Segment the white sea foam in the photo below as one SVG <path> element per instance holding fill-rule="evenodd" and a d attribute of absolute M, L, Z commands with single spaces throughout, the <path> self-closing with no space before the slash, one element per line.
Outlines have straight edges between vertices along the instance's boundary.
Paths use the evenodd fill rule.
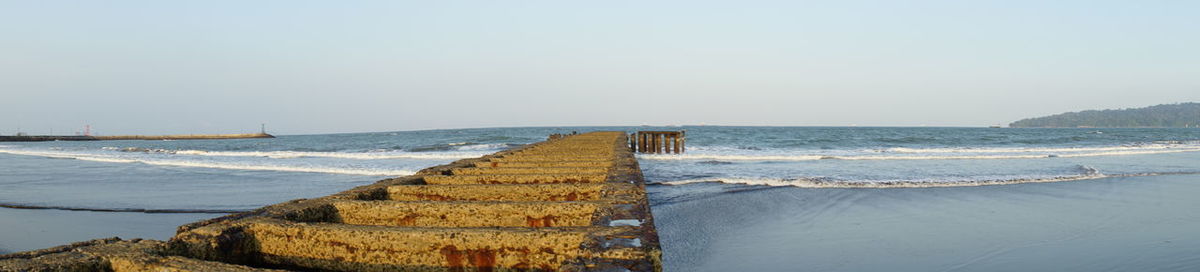
<path fill-rule="evenodd" d="M 464 145 L 460 145 L 450 144 L 453 146 L 457 146 L 456 149 L 462 151 L 468 151 L 491 150 L 498 150 L 503 149 L 508 147 L 508 144 L 500 143 L 494 144 L 478 144 Z"/>
<path fill-rule="evenodd" d="M 313 152 L 291 151 L 222 151 L 186 150 L 140 149 L 136 148 L 130 151 L 135 151 L 155 153 L 165 153 L 183 155 L 208 156 L 239 157 L 263 157 L 279 159 L 288 159 L 310 157 L 315 157 L 349 159 L 364 160 L 395 159 L 459 159 L 479 157 L 491 153 L 486 151 L 491 151 L 505 148 L 508 144 L 473 144 L 465 143 L 452 143 L 447 145 L 454 146 L 457 151 L 437 152 L 412 152 L 381 150 L 374 150 L 370 152 Z"/>
<path fill-rule="evenodd" d="M 939 181 L 906 181 L 902 180 L 892 181 L 873 181 L 869 180 L 859 181 L 842 181 L 806 178 L 790 179 L 760 178 L 717 178 L 695 179 L 661 182 L 657 184 L 674 185 L 682 185 L 696 183 L 714 182 L 730 184 L 738 184 L 772 186 L 790 186 L 802 188 L 922 188 L 945 187 L 957 187 L 1035 183 L 1072 181 L 1104 178 L 1111 176 L 1098 174 L 1091 174 L 1037 178 L 1005 179 L 981 180 Z"/>
<path fill-rule="evenodd" d="M 906 151 L 899 155 L 828 155 L 806 154 L 799 150 L 796 154 L 783 154 L 763 152 L 768 154 L 674 154 L 642 154 L 637 156 L 642 159 L 653 160 L 707 160 L 730 161 L 805 161 L 833 159 L 838 160 L 959 160 L 982 159 L 1034 159 L 1064 157 L 1085 157 L 1110 156 L 1160 154 L 1187 152 L 1200 152 L 1200 147 L 1184 147 L 1156 148 L 1147 149 L 1127 148 L 1096 148 L 1083 151 L 1072 149 L 1041 149 L 1037 151 L 1016 151 L 1008 153 L 977 151 L 972 152 L 945 150 L 936 150 L 929 152 Z M 1066 150 L 1071 150 L 1071 152 L 1061 152 Z M 1028 154 L 1037 152 L 1042 154 Z"/>
<path fill-rule="evenodd" d="M 416 171 L 404 170 L 375 169 L 341 168 L 298 166 L 266 165 L 249 165 L 229 164 L 189 161 L 139 161 L 147 164 L 165 166 L 194 167 L 242 170 L 259 170 L 272 171 L 295 172 L 321 173 L 336 174 L 359 175 L 382 176 L 401 176 L 412 175 Z"/>
<path fill-rule="evenodd" d="M 414 174 L 416 171 L 404 170 L 359 168 L 345 167 L 299 166 L 244 163 L 234 163 L 203 161 L 192 161 L 186 160 L 137 158 L 106 156 L 95 154 L 89 154 L 20 150 L 0 149 L 0 153 L 56 158 L 73 159 L 87 161 L 115 163 L 141 163 L 151 165 L 185 167 L 208 168 L 236 170 L 249 170 L 295 172 L 361 175 L 384 176 L 401 176 Z"/>
<path fill-rule="evenodd" d="M 802 161 L 819 160 L 825 158 L 830 158 L 830 156 L 812 155 L 730 155 L 708 154 L 685 154 L 676 155 L 658 154 L 639 154 L 637 158 L 652 160 L 714 160 L 737 161 Z"/>
<path fill-rule="evenodd" d="M 832 158 L 847 160 L 947 160 L 951 159 L 955 160 L 970 159 L 1032 159 L 1045 158 L 1068 157 L 1086 157 L 1109 156 L 1136 155 L 1159 154 L 1187 152 L 1199 152 L 1200 148 L 1180 148 L 1178 149 L 1138 150 L 1129 150 L 1107 151 L 1097 152 L 1049 154 L 1031 154 L 1019 155 L 1009 154 L 987 155 L 952 155 L 930 156 L 838 156 Z"/>
<path fill-rule="evenodd" d="M 349 159 L 364 160 L 393 159 L 458 159 L 478 157 L 487 154 L 476 152 L 436 152 L 422 153 L 393 151 L 383 152 L 359 152 L 355 153 L 347 152 L 311 152 L 289 151 L 215 151 L 193 150 L 152 150 L 149 152 L 183 155 L 206 156 L 237 157 L 263 157 L 279 159 L 287 159 L 309 157 L 315 157 Z"/>
<path fill-rule="evenodd" d="M 682 185 L 698 183 L 714 183 L 737 184 L 769 186 L 789 186 L 803 188 L 924 188 L 947 187 L 959 187 L 1003 185 L 1030 183 L 1044 183 L 1089 180 L 1114 177 L 1128 177 L 1174 175 L 1196 175 L 1200 173 L 1195 171 L 1173 172 L 1160 172 L 1117 174 L 1103 174 L 1098 170 L 1089 166 L 1080 165 L 1079 169 L 1083 174 L 1071 175 L 1002 179 L 946 180 L 835 180 L 824 178 L 794 178 L 790 179 L 774 178 L 748 178 L 744 177 L 722 178 L 709 178 L 693 179 L 659 182 L 655 184 L 672 185 Z"/>
<path fill-rule="evenodd" d="M 903 153 L 914 154 L 937 153 L 1071 153 L 1094 152 L 1133 151 L 1165 150 L 1182 149 L 1200 149 L 1200 145 L 1190 143 L 1178 142 L 1173 143 L 1162 143 L 1135 145 L 1109 146 L 1099 147 L 1010 147 L 1006 148 L 998 147 L 987 148 L 977 147 L 933 148 L 890 148 L 879 150 L 877 152 L 890 153 Z"/>

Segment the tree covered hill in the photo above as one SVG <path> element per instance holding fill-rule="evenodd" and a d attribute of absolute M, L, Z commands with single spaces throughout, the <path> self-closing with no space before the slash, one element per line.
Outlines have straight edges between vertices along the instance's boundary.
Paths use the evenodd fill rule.
<path fill-rule="evenodd" d="M 1024 119 L 1011 123 L 1009 127 L 1143 127 L 1200 127 L 1200 103 L 1182 103 L 1180 104 L 1166 104 L 1140 108 L 1113 110 L 1090 110 L 1078 112 L 1071 112 L 1042 117 Z"/>

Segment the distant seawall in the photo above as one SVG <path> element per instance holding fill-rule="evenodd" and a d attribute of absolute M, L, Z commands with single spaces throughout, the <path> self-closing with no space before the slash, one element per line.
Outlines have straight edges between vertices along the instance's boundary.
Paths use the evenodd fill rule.
<path fill-rule="evenodd" d="M 216 139 L 236 139 L 259 138 L 275 138 L 275 136 L 265 133 L 252 133 L 248 134 L 201 134 L 179 135 L 131 135 L 109 136 L 0 136 L 0 142 L 24 142 L 47 141 L 87 141 L 110 140 L 193 140 Z"/>

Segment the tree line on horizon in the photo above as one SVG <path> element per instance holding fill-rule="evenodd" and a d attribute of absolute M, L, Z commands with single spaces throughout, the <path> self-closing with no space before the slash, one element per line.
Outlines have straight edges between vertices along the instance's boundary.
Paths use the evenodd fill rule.
<path fill-rule="evenodd" d="M 1031 127 L 1102 127 L 1106 128 L 1127 127 L 1200 127 L 1200 103 L 1189 102 L 1176 104 L 1164 104 L 1141 108 L 1098 110 L 1089 110 L 1077 112 L 1071 112 L 1041 117 L 1024 119 L 1011 123 L 1010 127 L 1026 128 Z"/>

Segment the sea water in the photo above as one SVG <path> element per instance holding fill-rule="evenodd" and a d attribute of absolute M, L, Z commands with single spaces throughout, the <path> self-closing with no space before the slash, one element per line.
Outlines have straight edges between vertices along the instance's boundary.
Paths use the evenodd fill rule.
<path fill-rule="evenodd" d="M 1067 269 L 1119 268 L 1115 260 L 1138 264 L 1163 263 L 1154 270 L 1196 269 L 1195 248 L 1198 228 L 1180 228 L 1200 221 L 1191 209 L 1200 206 L 1190 195 L 1200 172 L 1200 129 L 1046 129 L 831 127 L 568 127 L 464 129 L 316 135 L 283 135 L 273 139 L 0 143 L 0 203 L 20 206 L 100 210 L 196 212 L 194 217 L 178 217 L 177 221 L 214 216 L 298 198 L 318 197 L 390 177 L 412 174 L 419 169 L 543 140 L 548 134 L 605 130 L 687 130 L 686 154 L 639 155 L 664 249 L 667 271 L 751 269 L 778 271 L 874 270 L 891 267 L 918 270 L 1005 270 L 1007 264 L 1039 271 L 1023 263 Z M 1137 262 L 1119 258 L 1078 258 L 1092 266 L 1047 266 L 1046 256 L 1092 256 L 1078 252 L 1028 253 L 1059 250 L 1102 249 L 1086 251 L 1103 255 L 1137 249 L 1142 255 Z M 0 236 L 0 250 L 27 250 L 45 244 L 34 241 Z M 0 214 L 0 225 L 15 222 L 17 215 Z M 1096 224 L 1123 227 L 1108 231 L 1087 229 Z M 169 228 L 149 236 L 160 239 L 170 236 Z M 1131 221 L 1152 222 L 1141 228 L 1130 228 Z M 1117 211 L 1137 216 L 1104 215 Z M 1105 237 L 1078 235 L 1082 231 Z M 102 223 L 88 230 L 106 228 Z"/>

